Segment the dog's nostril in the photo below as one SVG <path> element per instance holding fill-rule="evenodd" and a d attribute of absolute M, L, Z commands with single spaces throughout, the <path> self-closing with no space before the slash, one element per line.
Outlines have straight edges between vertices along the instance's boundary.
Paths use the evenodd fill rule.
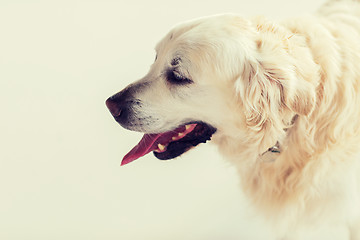
<path fill-rule="evenodd" d="M 116 117 L 120 116 L 121 112 L 121 108 L 119 106 L 116 101 L 114 101 L 112 97 L 111 97 L 106 100 L 106 105 L 108 108 L 111 114 L 115 117 Z"/>

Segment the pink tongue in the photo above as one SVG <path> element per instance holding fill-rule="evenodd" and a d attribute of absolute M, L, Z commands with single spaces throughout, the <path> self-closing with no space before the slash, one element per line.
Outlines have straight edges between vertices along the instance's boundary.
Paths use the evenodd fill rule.
<path fill-rule="evenodd" d="M 194 130 L 197 124 L 190 124 L 186 126 L 188 127 L 182 126 L 172 131 L 156 134 L 144 134 L 144 135 L 140 141 L 130 152 L 126 154 L 122 160 L 121 165 L 122 166 L 131 162 L 141 157 L 154 150 L 158 149 L 158 145 L 159 143 L 164 144 L 169 143 L 171 140 L 173 136 L 178 136 L 178 133 L 183 133 L 183 137 L 177 137 L 177 139 L 184 137 L 186 134 Z"/>
<path fill-rule="evenodd" d="M 144 135 L 140 141 L 129 153 L 125 155 L 121 163 L 121 167 L 122 166 L 131 162 L 139 158 L 156 149 L 157 149 L 157 145 L 156 141 L 162 134 L 144 134 Z"/>

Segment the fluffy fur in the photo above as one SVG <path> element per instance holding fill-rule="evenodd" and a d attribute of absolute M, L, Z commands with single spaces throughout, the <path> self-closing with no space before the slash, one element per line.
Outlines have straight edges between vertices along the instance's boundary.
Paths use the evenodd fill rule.
<path fill-rule="evenodd" d="M 217 132 L 213 137 L 213 142 L 218 145 L 221 152 L 238 170 L 243 190 L 259 211 L 274 224 L 273 229 L 279 239 L 360 239 L 360 37 L 360 2 L 343 0 L 326 3 L 315 15 L 285 20 L 278 24 L 261 17 L 247 19 L 234 15 L 220 15 L 203 18 L 180 24 L 173 29 L 157 46 L 157 59 L 146 76 L 128 88 L 140 87 L 132 93 L 139 103 L 132 107 L 133 115 L 129 129 L 150 133 L 167 131 L 190 120 L 202 120 L 217 128 Z M 180 84 L 168 83 L 164 72 L 174 68 L 183 76 L 192 80 L 192 84 Z M 266 151 L 276 144 L 280 146 L 280 153 Z"/>

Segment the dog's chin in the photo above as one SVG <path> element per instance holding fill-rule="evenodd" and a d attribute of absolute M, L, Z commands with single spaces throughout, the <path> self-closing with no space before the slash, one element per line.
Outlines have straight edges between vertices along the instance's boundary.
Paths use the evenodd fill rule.
<path fill-rule="evenodd" d="M 156 157 L 161 160 L 167 160 L 175 158 L 179 156 L 201 143 L 206 143 L 206 141 L 211 140 L 211 136 L 216 132 L 216 128 L 206 123 L 202 122 L 190 122 L 183 126 L 187 126 L 191 125 L 196 124 L 193 130 L 188 133 L 183 137 L 177 140 L 172 140 L 165 145 L 163 151 L 159 151 L 159 149 L 154 151 L 153 152 Z"/>

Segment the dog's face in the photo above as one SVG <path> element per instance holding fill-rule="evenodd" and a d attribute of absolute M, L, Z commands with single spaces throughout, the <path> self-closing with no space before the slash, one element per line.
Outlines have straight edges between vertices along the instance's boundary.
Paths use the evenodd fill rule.
<path fill-rule="evenodd" d="M 263 89 L 249 89 L 250 80 L 260 73 L 257 68 L 255 32 L 250 26 L 249 22 L 231 15 L 222 15 L 188 22 L 174 28 L 156 47 L 157 56 L 146 76 L 108 99 L 106 103 L 115 120 L 125 128 L 145 133 L 144 139 L 124 158 L 125 164 L 151 151 L 160 159 L 168 159 L 176 157 L 200 143 L 210 139 L 213 134 L 224 136 L 235 136 L 239 139 L 245 140 L 252 127 L 258 128 L 263 116 L 257 108 L 256 104 L 264 94 Z M 277 83 L 270 82 L 265 85 L 274 88 Z M 256 102 L 249 103 L 249 97 Z M 248 123 L 256 121 L 252 126 Z"/>
<path fill-rule="evenodd" d="M 210 23 L 199 21 L 181 25 L 169 33 L 156 47 L 156 58 L 148 74 L 140 80 L 132 84 L 122 91 L 110 98 L 118 103 L 123 102 L 127 106 L 121 107 L 122 115 L 114 118 L 126 129 L 147 133 L 157 133 L 171 130 L 178 126 L 188 122 L 197 121 L 203 121 L 215 126 L 223 123 L 228 111 L 226 106 L 227 102 L 233 102 L 234 90 L 227 78 L 234 78 L 236 73 L 225 73 L 221 70 L 230 63 L 222 56 L 225 49 L 221 49 L 219 37 L 226 30 L 220 29 L 215 29 L 211 32 L 205 29 L 204 23 Z"/>

